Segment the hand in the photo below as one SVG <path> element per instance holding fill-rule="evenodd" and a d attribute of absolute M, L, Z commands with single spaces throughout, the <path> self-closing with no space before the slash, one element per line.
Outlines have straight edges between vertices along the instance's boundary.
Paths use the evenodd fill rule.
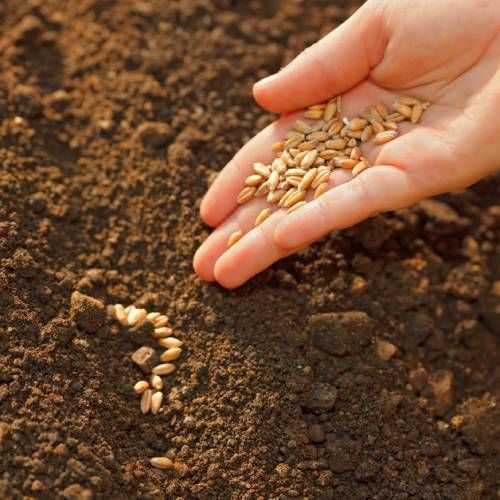
<path fill-rule="evenodd" d="M 216 228 L 195 254 L 194 267 L 199 276 L 206 281 L 216 281 L 228 288 L 237 287 L 276 261 L 295 252 L 331 231 L 348 227 L 378 213 L 403 208 L 427 197 L 468 186 L 494 171 L 500 165 L 500 114 L 500 11 L 496 0 L 391 1 L 387 0 L 370 0 L 345 23 L 302 53 L 280 72 L 257 83 L 254 88 L 255 99 L 265 108 L 285 115 L 261 132 L 243 147 L 222 171 L 202 201 L 201 216 L 207 224 Z M 288 113 L 328 99 L 342 93 L 343 108 L 342 115 L 353 116 L 362 108 L 380 101 L 390 105 L 400 96 L 412 96 L 431 103 L 418 126 L 401 122 L 400 137 L 379 147 L 367 142 L 362 149 L 372 166 L 353 179 L 349 171 L 335 169 L 330 178 L 328 192 L 289 215 L 279 209 L 254 229 L 255 216 L 267 205 L 265 199 L 255 199 L 240 207 L 235 200 L 255 161 L 270 162 L 274 158 L 270 145 L 282 139 L 297 115 Z M 230 234 L 241 229 L 245 236 L 228 250 L 227 241 Z"/>

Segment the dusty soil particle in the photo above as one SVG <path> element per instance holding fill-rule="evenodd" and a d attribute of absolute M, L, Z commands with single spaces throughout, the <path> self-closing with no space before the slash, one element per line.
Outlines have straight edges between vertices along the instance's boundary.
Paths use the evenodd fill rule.
<path fill-rule="evenodd" d="M 337 396 L 337 389 L 332 385 L 324 383 L 318 383 L 313 385 L 304 403 L 305 406 L 311 410 L 320 412 L 325 411 L 330 411 L 334 407 Z"/>
<path fill-rule="evenodd" d="M 168 124 L 159 122 L 147 122 L 142 124 L 138 127 L 137 132 L 138 136 L 145 145 L 157 148 L 165 146 L 168 141 L 172 139 L 173 135 L 173 130 Z"/>
<path fill-rule="evenodd" d="M 106 312 L 104 304 L 100 301 L 94 298 L 76 291 L 71 294 L 71 303 L 70 316 L 80 328 L 89 333 L 95 333 L 98 329 L 104 325 Z"/>
<path fill-rule="evenodd" d="M 338 438 L 329 436 L 327 441 L 326 448 L 329 454 L 329 463 L 333 472 L 338 473 L 355 470 L 359 462 L 359 456 L 361 452 L 361 445 L 358 441 L 346 438 Z"/>

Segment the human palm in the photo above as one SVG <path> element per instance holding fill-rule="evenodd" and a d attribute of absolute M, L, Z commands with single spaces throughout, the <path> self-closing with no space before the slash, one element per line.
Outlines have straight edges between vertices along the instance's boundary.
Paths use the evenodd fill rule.
<path fill-rule="evenodd" d="M 203 280 L 218 282 L 229 289 L 238 286 L 279 259 L 297 251 L 330 231 L 345 228 L 380 212 L 402 208 L 430 196 L 468 186 L 495 170 L 500 163 L 498 140 L 500 122 L 497 110 L 500 104 L 500 13 L 493 0 L 484 0 L 473 3 L 467 0 L 437 2 L 426 0 L 419 2 L 370 0 L 348 21 L 301 54 L 279 73 L 256 84 L 254 91 L 257 101 L 269 110 L 282 113 L 282 117 L 262 131 L 244 146 L 222 171 L 202 201 L 201 214 L 206 223 L 216 228 L 195 254 L 194 268 Z M 417 126 L 404 122 L 399 124 L 400 135 L 395 140 L 379 146 L 370 142 L 363 145 L 363 153 L 372 166 L 353 179 L 349 170 L 335 169 L 330 176 L 328 192 L 288 216 L 284 210 L 277 210 L 259 226 L 254 227 L 255 218 L 268 203 L 259 197 L 241 207 L 234 201 L 255 161 L 270 162 L 274 157 L 270 145 L 281 140 L 297 117 L 296 111 L 342 93 L 342 116 L 354 117 L 362 108 L 378 102 L 390 104 L 402 96 L 412 96 L 432 103 Z M 238 244 L 228 249 L 227 238 L 238 229 L 245 234 Z"/>

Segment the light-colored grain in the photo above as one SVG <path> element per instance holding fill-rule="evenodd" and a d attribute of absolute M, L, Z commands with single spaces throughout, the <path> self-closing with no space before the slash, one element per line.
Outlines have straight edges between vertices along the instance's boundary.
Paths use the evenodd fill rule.
<path fill-rule="evenodd" d="M 385 121 L 384 120 L 383 125 L 386 130 L 391 130 L 396 131 L 398 130 L 398 126 L 396 122 L 392 121 Z"/>
<path fill-rule="evenodd" d="M 315 161 L 318 154 L 319 153 L 315 150 L 311 150 L 305 155 L 300 164 L 301 167 L 306 169 L 310 167 L 314 162 Z"/>
<path fill-rule="evenodd" d="M 364 130 L 359 130 L 353 131 L 349 130 L 347 133 L 347 135 L 348 137 L 353 138 L 360 139 L 362 135 L 363 131 Z"/>
<path fill-rule="evenodd" d="M 253 169 L 254 173 L 259 175 L 264 178 L 268 178 L 271 172 L 271 171 L 270 167 L 265 165 L 265 164 L 258 162 L 257 162 L 253 164 Z"/>
<path fill-rule="evenodd" d="M 402 102 L 395 102 L 393 106 L 396 112 L 397 112 L 406 118 L 410 118 L 411 116 L 412 109 L 411 107 L 401 103 Z"/>
<path fill-rule="evenodd" d="M 312 168 L 303 176 L 298 185 L 298 189 L 305 190 L 309 189 L 317 174 L 318 170 L 317 168 Z"/>
<path fill-rule="evenodd" d="M 386 131 L 385 130 L 385 129 L 382 123 L 382 122 L 378 121 L 373 121 L 371 124 L 374 132 L 375 134 Z"/>
<path fill-rule="evenodd" d="M 127 322 L 128 326 L 132 326 L 140 324 L 145 321 L 147 315 L 147 311 L 144 309 L 140 309 L 133 307 L 128 314 L 127 318 Z"/>
<path fill-rule="evenodd" d="M 158 327 L 160 328 L 155 328 L 154 332 L 152 333 L 152 337 L 155 338 L 159 339 L 160 338 L 164 338 L 170 336 L 173 332 L 172 328 L 166 327 Z"/>
<path fill-rule="evenodd" d="M 174 467 L 174 463 L 170 458 L 166 457 L 154 457 L 150 459 L 150 463 L 153 467 L 161 469 L 173 469 Z"/>
<path fill-rule="evenodd" d="M 115 306 L 115 310 L 116 318 L 121 324 L 125 325 L 127 322 L 127 314 L 123 305 L 121 304 L 116 304 Z"/>
<path fill-rule="evenodd" d="M 153 368 L 152 373 L 158 375 L 167 375 L 172 373 L 175 369 L 175 365 L 174 365 L 170 363 L 163 363 Z"/>
<path fill-rule="evenodd" d="M 324 159 L 327 160 L 329 160 L 338 155 L 338 151 L 331 149 L 325 149 L 325 150 L 319 153 L 319 156 Z"/>
<path fill-rule="evenodd" d="M 304 140 L 305 136 L 305 134 L 292 130 L 291 130 L 286 133 L 285 138 L 286 140 L 295 139 L 299 139 L 302 141 Z"/>
<path fill-rule="evenodd" d="M 353 148 L 357 146 L 358 144 L 358 142 L 356 138 L 350 138 L 347 144 L 350 148 Z"/>
<path fill-rule="evenodd" d="M 287 214 L 289 214 L 297 210 L 303 206 L 308 202 L 305 201 L 300 201 L 292 206 L 287 210 Z"/>
<path fill-rule="evenodd" d="M 413 106 L 411 115 L 410 120 L 412 124 L 415 124 L 419 122 L 421 117 L 423 113 L 423 109 L 422 105 L 418 102 Z"/>
<path fill-rule="evenodd" d="M 288 208 L 303 200 L 306 196 L 306 192 L 302 190 L 296 189 L 286 200 L 283 205 L 284 208 Z"/>
<path fill-rule="evenodd" d="M 272 146 L 272 151 L 276 153 L 283 151 L 284 147 L 284 141 L 279 141 L 281 142 L 274 143 Z"/>
<path fill-rule="evenodd" d="M 349 155 L 351 159 L 358 160 L 361 158 L 362 154 L 362 153 L 361 149 L 357 146 L 356 146 L 352 148 L 350 155 Z"/>
<path fill-rule="evenodd" d="M 309 119 L 315 120 L 321 118 L 323 115 L 323 109 L 309 109 L 303 114 L 304 118 Z"/>
<path fill-rule="evenodd" d="M 125 310 L 126 315 L 128 316 L 129 312 L 134 308 L 136 307 L 134 305 L 130 305 L 126 307 Z"/>
<path fill-rule="evenodd" d="M 363 118 L 354 118 L 349 121 L 348 126 L 349 130 L 352 131 L 360 131 L 364 129 L 368 124 L 367 120 Z"/>
<path fill-rule="evenodd" d="M 390 130 L 378 133 L 375 137 L 374 142 L 379 145 L 384 144 L 396 138 L 398 135 L 397 131 Z"/>
<path fill-rule="evenodd" d="M 337 113 L 341 114 L 343 106 L 342 100 L 342 96 L 340 95 L 339 94 L 336 98 L 337 109 Z"/>
<path fill-rule="evenodd" d="M 416 98 L 410 97 L 402 97 L 398 99 L 398 101 L 399 103 L 407 106 L 413 106 L 417 104 L 419 104 L 419 102 Z"/>
<path fill-rule="evenodd" d="M 229 237 L 227 242 L 227 246 L 228 248 L 231 247 L 239 241 L 243 235 L 243 234 L 241 230 L 240 230 L 233 232 Z"/>
<path fill-rule="evenodd" d="M 295 164 L 294 158 L 292 156 L 289 151 L 284 151 L 281 155 L 280 157 L 283 162 L 289 167 L 294 166 Z"/>
<path fill-rule="evenodd" d="M 273 170 L 267 182 L 268 182 L 270 190 L 272 191 L 276 189 L 280 180 L 280 173 L 277 172 L 279 171 Z"/>
<path fill-rule="evenodd" d="M 325 125 L 325 124 L 324 120 L 318 120 L 318 121 L 312 124 L 311 125 L 311 132 L 314 132 L 322 130 L 322 129 Z"/>
<path fill-rule="evenodd" d="M 140 408 L 142 413 L 145 414 L 149 412 L 151 408 L 151 400 L 153 392 L 153 390 L 149 389 L 148 389 L 143 392 L 140 403 Z"/>
<path fill-rule="evenodd" d="M 301 120 L 298 120 L 293 123 L 292 128 L 295 131 L 300 133 L 305 134 L 309 133 L 311 130 L 311 128 L 309 124 Z"/>
<path fill-rule="evenodd" d="M 323 166 L 325 164 L 325 160 L 318 155 L 313 164 L 314 168 L 315 167 Z"/>
<path fill-rule="evenodd" d="M 333 139 L 325 142 L 325 146 L 329 149 L 337 150 L 341 150 L 345 148 L 347 143 L 345 139 L 340 138 L 338 139 Z"/>
<path fill-rule="evenodd" d="M 382 117 L 376 105 L 371 105 L 369 109 L 369 113 L 373 116 L 382 118 Z"/>
<path fill-rule="evenodd" d="M 181 354 L 182 350 L 181 348 L 170 348 L 172 349 L 168 349 L 165 351 L 160 355 L 160 359 L 162 362 L 166 362 L 173 361 L 177 359 L 178 359 Z"/>
<path fill-rule="evenodd" d="M 264 208 L 258 215 L 255 221 L 255 226 L 258 226 L 272 214 L 272 210 L 269 208 Z"/>
<path fill-rule="evenodd" d="M 327 121 L 327 122 L 331 120 L 336 114 L 337 110 L 337 104 L 335 99 L 331 99 L 327 104 L 324 110 L 323 115 L 323 120 Z"/>
<path fill-rule="evenodd" d="M 369 163 L 364 159 L 363 158 L 352 170 L 352 176 L 354 177 L 358 175 L 369 167 Z"/>
<path fill-rule="evenodd" d="M 332 136 L 339 133 L 342 129 L 344 125 L 340 120 L 336 120 L 330 127 L 329 126 L 328 133 Z"/>
<path fill-rule="evenodd" d="M 245 187 L 245 188 L 241 190 L 237 197 L 237 200 L 236 200 L 238 204 L 243 204 L 251 200 L 254 196 L 257 190 L 255 187 Z"/>
<path fill-rule="evenodd" d="M 257 189 L 254 196 L 257 197 L 261 197 L 265 196 L 269 193 L 270 189 L 270 185 L 268 181 L 264 182 L 257 188 Z"/>
<path fill-rule="evenodd" d="M 362 142 L 366 142 L 373 136 L 374 132 L 374 130 L 373 125 L 367 125 L 363 130 L 361 137 Z"/>
<path fill-rule="evenodd" d="M 282 174 L 283 173 L 287 170 L 287 166 L 285 162 L 280 158 L 276 158 L 273 162 L 271 166 L 271 170 L 274 171 L 278 172 L 278 174 Z"/>
<path fill-rule="evenodd" d="M 307 171 L 307 170 L 302 169 L 298 168 L 294 168 L 287 170 L 284 175 L 285 175 L 286 179 L 287 177 L 298 176 L 300 177 L 305 175 Z"/>
<path fill-rule="evenodd" d="M 358 160 L 349 158 L 338 158 L 336 159 L 335 160 L 335 165 L 341 168 L 348 169 L 352 169 L 358 162 Z"/>
<path fill-rule="evenodd" d="M 296 147 L 301 151 L 302 151 L 306 152 L 316 148 L 318 145 L 318 141 L 314 140 L 310 140 L 301 143 Z"/>
<path fill-rule="evenodd" d="M 290 138 L 292 139 L 287 139 L 284 144 L 284 148 L 288 149 L 292 149 L 297 147 L 297 145 L 304 141 L 303 140 L 302 138 Z"/>
<path fill-rule="evenodd" d="M 168 317 L 165 315 L 159 315 L 158 317 L 153 320 L 153 325 L 157 328 L 165 327 L 168 323 L 169 321 Z"/>
<path fill-rule="evenodd" d="M 264 181 L 263 177 L 257 174 L 255 174 L 248 176 L 245 180 L 245 186 L 254 187 L 259 185 Z"/>
<path fill-rule="evenodd" d="M 150 383 L 154 390 L 161 390 L 163 387 L 163 379 L 158 375 L 153 374 L 150 378 Z"/>
<path fill-rule="evenodd" d="M 149 387 L 149 383 L 148 382 L 144 380 L 140 380 L 134 385 L 133 389 L 135 393 L 140 394 L 144 393 Z"/>
<path fill-rule="evenodd" d="M 311 133 L 307 135 L 307 140 L 311 140 L 323 142 L 328 140 L 329 136 L 327 132 L 323 131 L 317 131 Z"/>
<path fill-rule="evenodd" d="M 151 398 L 151 413 L 153 414 L 157 414 L 161 407 L 163 399 L 163 393 L 160 391 L 155 391 Z"/>
<path fill-rule="evenodd" d="M 166 349 L 174 348 L 183 346 L 183 342 L 178 339 L 174 337 L 170 337 L 159 340 L 159 344 Z"/>
<path fill-rule="evenodd" d="M 118 319 L 116 317 L 116 306 L 114 305 L 107 305 L 106 308 L 107 315 L 114 319 Z"/>
<path fill-rule="evenodd" d="M 314 199 L 316 199 L 318 198 L 328 190 L 328 184 L 327 182 L 323 182 L 316 187 L 314 195 Z"/>
<path fill-rule="evenodd" d="M 307 154 L 308 154 L 309 150 L 303 150 L 305 151 L 300 151 L 295 157 L 295 164 L 300 167 L 301 163 Z"/>
<path fill-rule="evenodd" d="M 321 184 L 327 182 L 328 182 L 329 177 L 331 172 L 328 170 L 324 170 L 326 171 L 319 171 L 311 185 L 312 188 L 315 189 Z"/>
<path fill-rule="evenodd" d="M 267 202 L 270 203 L 275 203 L 279 202 L 285 193 L 287 191 L 284 189 L 279 189 L 277 190 L 269 193 L 267 197 Z"/>
<path fill-rule="evenodd" d="M 379 115 L 384 119 L 388 116 L 389 112 L 387 106 L 383 103 L 380 102 L 375 105 Z"/>
<path fill-rule="evenodd" d="M 154 322 L 157 318 L 161 316 L 161 313 L 157 312 L 150 312 L 149 314 L 148 312 L 146 319 L 150 322 Z"/>
<path fill-rule="evenodd" d="M 298 187 L 302 179 L 302 177 L 296 176 L 289 176 L 291 177 L 287 177 L 287 184 L 291 186 Z"/>
<path fill-rule="evenodd" d="M 393 121 L 397 123 L 404 121 L 407 118 L 401 114 L 397 112 L 389 115 L 385 118 L 385 121 Z"/>

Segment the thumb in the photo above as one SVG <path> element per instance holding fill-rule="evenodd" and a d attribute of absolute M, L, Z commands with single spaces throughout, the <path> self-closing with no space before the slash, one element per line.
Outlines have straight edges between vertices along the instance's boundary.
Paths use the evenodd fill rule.
<path fill-rule="evenodd" d="M 253 90 L 256 101 L 265 108 L 273 112 L 284 113 L 303 108 L 309 105 L 321 102 L 346 91 L 367 77 L 371 69 L 383 58 L 386 42 L 384 31 L 384 9 L 373 9 L 374 1 L 369 1 L 344 23 L 313 45 L 307 48 L 279 72 L 256 83 Z"/>

